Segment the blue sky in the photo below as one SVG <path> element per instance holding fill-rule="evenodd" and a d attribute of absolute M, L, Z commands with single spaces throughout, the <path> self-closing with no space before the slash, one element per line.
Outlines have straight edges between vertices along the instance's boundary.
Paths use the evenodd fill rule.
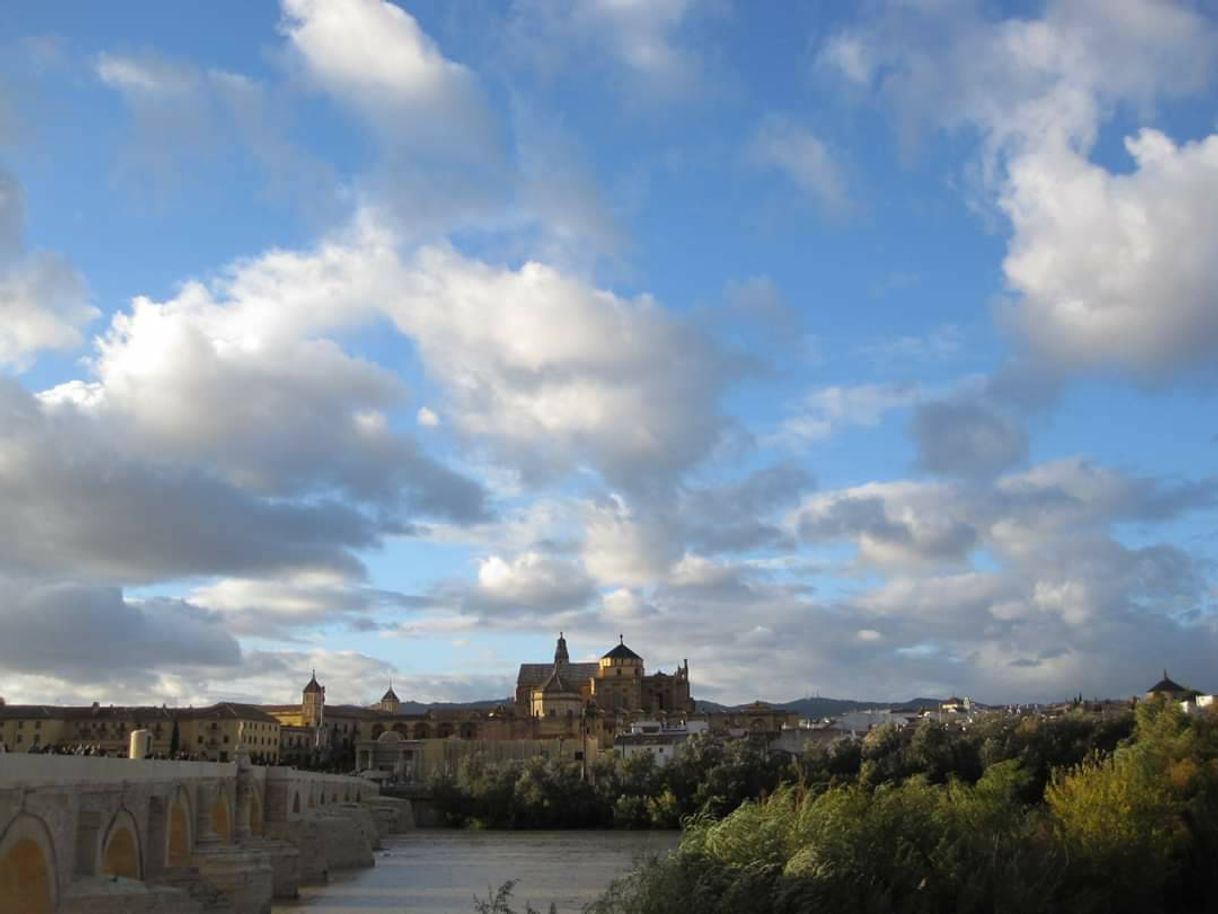
<path fill-rule="evenodd" d="M 1142 0 L 1000 5 L 952 1 L 757 6 L 721 0 L 520 0 L 510 3 L 389 3 L 382 0 L 284 0 L 278 3 L 48 3 L 0 11 L 0 517 L 0 693 L 10 701 L 288 699 L 315 666 L 336 700 L 373 701 L 390 677 L 417 700 L 506 696 L 518 663 L 546 658 L 560 628 L 580 658 L 598 656 L 621 632 L 655 669 L 689 658 L 697 695 L 726 702 L 820 694 L 879 699 L 962 692 L 989 701 L 1138 693 L 1166 666 L 1176 678 L 1212 691 L 1218 377 L 1218 135 L 1214 134 L 1218 22 L 1199 5 Z"/>

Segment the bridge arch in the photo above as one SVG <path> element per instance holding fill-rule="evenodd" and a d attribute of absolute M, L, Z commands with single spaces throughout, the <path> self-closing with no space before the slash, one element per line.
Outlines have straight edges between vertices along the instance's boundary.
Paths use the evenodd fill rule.
<path fill-rule="evenodd" d="M 137 880 L 142 879 L 143 874 L 142 857 L 138 826 L 132 814 L 123 807 L 115 813 L 108 826 L 101 844 L 100 865 L 98 871 L 101 875 L 116 876 Z"/>
<path fill-rule="evenodd" d="M 194 818 L 189 795 L 185 788 L 180 785 L 173 791 L 167 811 L 166 842 L 166 851 L 165 858 L 167 866 L 173 868 L 184 867 L 189 865 L 194 843 L 193 826 Z"/>
<path fill-rule="evenodd" d="M 31 914 L 52 914 L 58 902 L 54 845 L 49 830 L 42 820 L 30 814 L 21 813 L 0 834 L 0 911 L 19 911 Z"/>

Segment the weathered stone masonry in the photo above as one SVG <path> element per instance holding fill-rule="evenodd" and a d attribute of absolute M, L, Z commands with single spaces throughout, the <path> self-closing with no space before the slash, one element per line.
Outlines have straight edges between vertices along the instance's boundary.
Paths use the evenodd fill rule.
<path fill-rule="evenodd" d="M 377 785 L 365 779 L 237 763 L 150 761 L 99 757 L 11 754 L 0 756 L 0 910 L 6 914 L 252 914 L 269 911 L 272 898 L 294 897 L 302 884 L 325 880 L 332 870 L 371 864 L 383 835 L 413 827 L 409 801 L 380 797 Z"/>

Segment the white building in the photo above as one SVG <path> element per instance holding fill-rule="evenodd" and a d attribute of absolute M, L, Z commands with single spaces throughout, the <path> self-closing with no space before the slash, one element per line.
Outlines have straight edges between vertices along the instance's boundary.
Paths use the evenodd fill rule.
<path fill-rule="evenodd" d="M 708 732 L 708 722 L 695 720 L 667 726 L 659 721 L 636 721 L 631 726 L 630 732 L 619 736 L 615 739 L 614 748 L 626 759 L 642 754 L 652 755 L 658 765 L 666 765 L 675 757 L 684 743 L 695 733 Z"/>

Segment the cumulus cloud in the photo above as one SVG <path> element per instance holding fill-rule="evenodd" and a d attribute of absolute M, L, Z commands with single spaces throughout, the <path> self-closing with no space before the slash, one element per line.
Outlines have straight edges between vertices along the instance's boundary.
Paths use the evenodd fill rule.
<path fill-rule="evenodd" d="M 1213 239 L 1218 233 L 1218 214 L 1210 203 L 1218 194 L 1218 134 L 1179 147 L 1159 131 L 1143 130 L 1125 144 L 1137 167 L 1130 174 L 1115 174 L 1067 150 L 1052 150 L 1026 155 L 1013 162 L 1001 203 L 1015 231 L 1003 270 L 1018 298 L 1004 315 L 1036 354 L 1075 370 L 1119 368 L 1142 378 L 1158 378 L 1182 368 L 1211 364 L 1218 353 L 1218 260 L 1214 257 Z"/>
<path fill-rule="evenodd" d="M 870 20 L 832 35 L 820 50 L 821 63 L 886 99 L 908 132 L 928 126 L 980 130 L 991 156 L 1007 156 L 1050 146 L 1087 147 L 1093 142 L 1101 119 L 1118 103 L 1147 106 L 1162 95 L 1177 95 L 1203 88 L 1217 59 L 1213 23 L 1187 4 L 1157 0 L 1087 0 L 1083 2 L 1050 2 L 1041 17 L 992 18 L 983 5 L 972 2 L 892 5 Z"/>
<path fill-rule="evenodd" d="M 489 116 L 473 73 L 466 67 L 447 58 L 408 12 L 386 0 L 282 0 L 282 30 L 308 74 L 322 88 L 362 113 L 376 130 L 408 145 L 438 146 L 459 155 L 481 157 L 491 133 Z"/>
<path fill-rule="evenodd" d="M 96 381 L 68 383 L 42 394 L 43 401 L 58 412 L 81 413 L 113 431 L 114 438 L 139 453 L 153 452 L 163 459 L 203 467 L 242 488 L 265 495 L 286 496 L 338 491 L 350 499 L 373 504 L 389 523 L 405 524 L 417 512 L 466 521 L 486 516 L 482 487 L 426 456 L 412 437 L 393 431 L 385 417 L 406 395 L 396 374 L 348 354 L 322 331 L 341 331 L 370 321 L 391 296 L 400 265 L 390 243 L 374 233 L 363 232 L 354 240 L 331 240 L 306 253 L 274 251 L 238 266 L 211 285 L 189 282 L 175 299 L 157 303 L 142 297 L 114 316 L 91 364 Z"/>
<path fill-rule="evenodd" d="M 593 584 L 580 566 L 560 557 L 534 552 L 526 552 L 508 560 L 496 555 L 486 557 L 479 563 L 476 590 L 466 599 L 466 607 L 484 611 L 497 609 L 547 613 L 581 608 L 593 595 Z"/>
<path fill-rule="evenodd" d="M 1088 158 L 1105 120 L 1122 104 L 1144 111 L 1158 98 L 1194 92 L 1207 86 L 1218 60 L 1218 25 L 1190 5 L 1156 0 L 1123 0 L 1113 3 L 1050 3 L 1041 18 L 991 19 L 969 4 L 893 7 L 869 24 L 839 33 L 822 48 L 822 62 L 889 99 L 907 127 L 924 125 L 977 130 L 983 141 L 981 189 L 996 200 L 1014 230 L 1003 269 L 1015 296 L 1002 317 L 1035 356 L 1064 373 L 1113 368 L 1143 379 L 1168 377 L 1211 361 L 1218 350 L 1218 319 L 1213 304 L 1218 287 L 1206 240 L 1214 234 L 1213 208 L 1203 205 L 1214 194 L 1218 139 L 1211 137 L 1180 146 L 1158 131 L 1144 130 L 1125 142 L 1137 168 L 1130 174 L 1117 174 Z"/>
<path fill-rule="evenodd" d="M 704 336 L 645 295 L 630 300 L 589 285 L 541 263 L 528 262 L 516 271 L 465 258 L 450 248 L 424 248 L 406 273 L 391 312 L 399 328 L 416 342 L 427 371 L 443 384 L 450 401 L 446 411 L 459 431 L 482 442 L 533 479 L 587 465 L 600 472 L 613 485 L 633 491 L 665 486 L 711 451 L 725 426 L 717 401 L 733 370 Z"/>

